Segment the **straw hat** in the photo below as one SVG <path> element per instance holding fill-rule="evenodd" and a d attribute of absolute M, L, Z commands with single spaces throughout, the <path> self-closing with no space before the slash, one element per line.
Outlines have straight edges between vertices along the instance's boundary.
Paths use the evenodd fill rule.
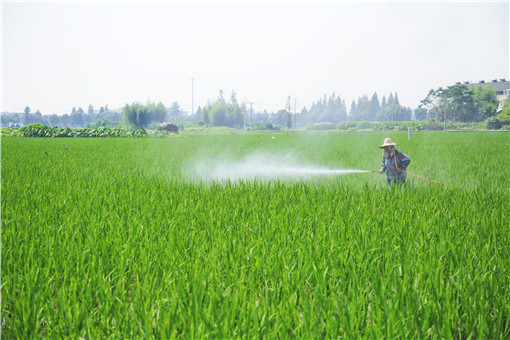
<path fill-rule="evenodd" d="M 387 146 L 396 146 L 397 144 L 393 142 L 391 138 L 385 138 L 383 143 L 384 144 L 379 147 L 379 148 L 383 148 Z"/>

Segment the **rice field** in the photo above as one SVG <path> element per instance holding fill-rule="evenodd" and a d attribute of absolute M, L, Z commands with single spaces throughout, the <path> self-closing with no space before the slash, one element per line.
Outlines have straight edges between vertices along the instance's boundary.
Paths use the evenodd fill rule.
<path fill-rule="evenodd" d="M 328 338 L 510 338 L 510 232 L 509 205 L 510 134 L 504 132 L 484 133 L 415 133 L 409 141 L 406 133 L 228 134 L 192 134 L 166 138 L 1 138 L 1 336 L 5 338 Z M 260 178 L 217 181 L 204 175 L 258 154 L 283 163 L 338 169 L 378 170 L 381 166 L 380 144 L 386 136 L 398 143 L 398 149 L 411 157 L 410 172 L 448 184 L 440 185 L 409 176 L 407 188 L 386 186 L 386 176 L 376 173 L 356 173 L 333 176 Z"/>

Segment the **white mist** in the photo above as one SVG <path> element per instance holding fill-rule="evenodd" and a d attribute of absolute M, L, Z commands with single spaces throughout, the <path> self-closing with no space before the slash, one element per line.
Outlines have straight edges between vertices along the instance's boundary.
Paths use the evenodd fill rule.
<path fill-rule="evenodd" d="M 228 181 L 251 180 L 292 179 L 308 179 L 320 176 L 334 176 L 353 173 L 362 173 L 371 171 L 352 169 L 333 169 L 308 165 L 300 164 L 294 156 L 286 154 L 282 156 L 259 153 L 253 153 L 237 161 L 228 161 L 224 160 L 220 162 L 216 159 L 201 159 L 197 162 L 188 166 L 188 172 L 190 179 L 209 181 Z"/>

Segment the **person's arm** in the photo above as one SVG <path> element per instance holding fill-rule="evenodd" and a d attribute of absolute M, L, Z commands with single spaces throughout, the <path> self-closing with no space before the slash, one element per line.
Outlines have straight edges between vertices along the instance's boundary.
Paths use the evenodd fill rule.
<path fill-rule="evenodd" d="M 382 166 L 380 170 L 379 171 L 381 174 L 385 172 L 387 168 L 384 161 L 384 157 L 382 160 Z"/>
<path fill-rule="evenodd" d="M 403 170 L 406 170 L 411 161 L 410 157 L 409 157 L 401 152 L 400 151 L 398 156 L 399 158 L 398 164 L 399 162 L 400 164 L 399 168 Z"/>

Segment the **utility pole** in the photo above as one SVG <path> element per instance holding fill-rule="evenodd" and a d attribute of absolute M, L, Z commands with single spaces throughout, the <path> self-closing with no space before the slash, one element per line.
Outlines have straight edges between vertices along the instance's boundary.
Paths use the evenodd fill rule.
<path fill-rule="evenodd" d="M 193 117 L 194 111 L 194 85 L 195 87 L 194 82 L 194 77 L 191 78 L 192 82 L 192 86 L 191 84 L 192 90 L 192 110 L 191 114 Z"/>
<path fill-rule="evenodd" d="M 250 133 L 252 130 L 252 119 L 253 111 L 252 106 L 253 102 L 250 102 Z"/>
<path fill-rule="evenodd" d="M 297 124 L 296 109 L 296 97 L 294 94 L 294 104 L 293 102 L 294 106 L 294 129 L 297 130 Z"/>
<path fill-rule="evenodd" d="M 444 132 L 446 132 L 446 101 L 444 95 L 443 98 L 443 108 L 444 124 Z"/>

